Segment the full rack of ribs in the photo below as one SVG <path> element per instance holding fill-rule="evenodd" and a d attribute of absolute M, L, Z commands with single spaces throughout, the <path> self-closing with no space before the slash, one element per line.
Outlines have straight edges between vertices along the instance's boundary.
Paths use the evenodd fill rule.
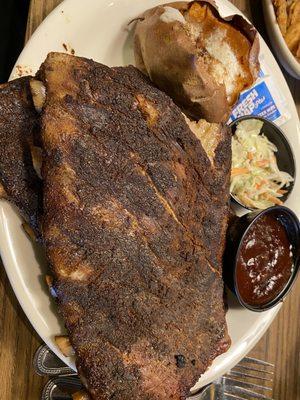
<path fill-rule="evenodd" d="M 34 169 L 31 154 L 31 148 L 35 145 L 38 140 L 39 130 L 39 118 L 34 106 L 31 94 L 30 83 L 30 77 L 23 77 L 4 84 L 0 86 L 0 197 L 8 200 L 17 206 L 23 216 L 37 232 L 38 228 L 38 222 L 39 208 L 42 201 L 41 196 L 41 183 Z"/>
<path fill-rule="evenodd" d="M 57 298 L 58 305 L 75 351 L 78 372 L 92 399 L 131 400 L 186 399 L 191 388 L 217 355 L 226 351 L 230 343 L 225 318 L 221 264 L 228 213 L 230 157 L 230 133 L 225 129 L 221 130 L 212 161 L 208 158 L 198 138 L 189 128 L 181 112 L 171 99 L 152 85 L 149 80 L 132 66 L 111 68 L 86 59 L 58 53 L 50 53 L 39 71 L 39 78 L 45 83 L 47 95 L 42 117 L 42 142 L 44 153 L 42 172 L 44 189 L 43 204 L 43 236 L 54 279 L 53 285 Z"/>

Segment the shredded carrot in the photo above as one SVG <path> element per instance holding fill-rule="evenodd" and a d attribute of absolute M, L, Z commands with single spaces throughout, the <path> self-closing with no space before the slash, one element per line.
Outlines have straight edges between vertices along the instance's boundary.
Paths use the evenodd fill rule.
<path fill-rule="evenodd" d="M 271 195 L 267 193 L 262 194 L 263 198 L 264 197 L 268 200 L 275 204 L 280 205 L 284 204 L 283 203 L 282 201 L 274 196 Z"/>
<path fill-rule="evenodd" d="M 276 193 L 283 194 L 284 194 L 288 192 L 287 190 L 280 189 L 276 191 L 278 192 Z"/>
<path fill-rule="evenodd" d="M 247 153 L 247 157 L 249 160 L 253 160 L 254 156 L 255 155 L 251 152 L 249 152 Z"/>
<path fill-rule="evenodd" d="M 261 179 L 261 181 L 255 185 L 256 190 L 257 189 L 260 189 L 263 185 L 267 183 L 268 182 L 264 179 Z"/>
<path fill-rule="evenodd" d="M 264 167 L 269 165 L 269 160 L 263 159 L 264 160 L 259 160 L 255 163 L 256 165 L 256 166 L 260 167 Z"/>
<path fill-rule="evenodd" d="M 249 173 L 249 170 L 246 168 L 233 168 L 231 171 L 231 175 L 232 177 L 235 176 L 241 175 Z"/>

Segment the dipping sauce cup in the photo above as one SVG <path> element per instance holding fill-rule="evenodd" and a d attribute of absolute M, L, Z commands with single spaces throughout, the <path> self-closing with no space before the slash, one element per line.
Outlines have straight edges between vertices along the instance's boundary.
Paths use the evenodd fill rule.
<path fill-rule="evenodd" d="M 254 311 L 264 311 L 278 304 L 287 294 L 296 278 L 299 267 L 300 257 L 300 223 L 297 217 L 289 208 L 282 206 L 275 206 L 264 210 L 248 213 L 240 218 L 235 217 L 228 228 L 227 241 L 224 257 L 224 280 L 229 287 L 236 295 L 240 303 L 245 307 Z"/>

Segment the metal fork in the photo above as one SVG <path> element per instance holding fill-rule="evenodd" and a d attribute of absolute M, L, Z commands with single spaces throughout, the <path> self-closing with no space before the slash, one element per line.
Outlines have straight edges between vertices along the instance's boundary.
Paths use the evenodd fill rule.
<path fill-rule="evenodd" d="M 245 357 L 233 368 L 223 376 L 205 388 L 200 390 L 197 394 L 191 397 L 191 399 L 204 400 L 249 400 L 253 399 L 272 400 L 274 369 L 274 365 L 270 363 L 257 359 L 249 357 Z"/>
<path fill-rule="evenodd" d="M 270 363 L 253 358 L 246 357 L 226 374 L 206 387 L 201 389 L 189 397 L 190 400 L 249 400 L 253 399 L 260 400 L 272 400 L 272 387 L 274 372 L 274 365 Z M 47 346 L 41 346 L 37 351 L 34 360 L 34 366 L 37 374 L 52 377 L 47 383 L 43 390 L 41 400 L 72 400 L 72 393 L 84 389 L 77 375 L 72 369 L 68 367 L 55 355 L 51 351 Z"/>

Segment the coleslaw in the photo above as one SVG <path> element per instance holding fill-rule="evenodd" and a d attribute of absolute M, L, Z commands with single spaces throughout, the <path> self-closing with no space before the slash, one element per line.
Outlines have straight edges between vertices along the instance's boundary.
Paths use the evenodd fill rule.
<path fill-rule="evenodd" d="M 276 146 L 263 134 L 260 134 L 263 125 L 262 121 L 255 119 L 249 119 L 239 122 L 232 140 L 232 162 L 230 192 L 239 202 L 250 208 L 257 209 L 264 209 L 274 205 L 280 205 L 284 203 L 279 199 L 287 192 L 284 188 L 288 187 L 293 180 L 292 176 L 285 172 L 279 170 L 275 154 L 277 150 Z"/>

